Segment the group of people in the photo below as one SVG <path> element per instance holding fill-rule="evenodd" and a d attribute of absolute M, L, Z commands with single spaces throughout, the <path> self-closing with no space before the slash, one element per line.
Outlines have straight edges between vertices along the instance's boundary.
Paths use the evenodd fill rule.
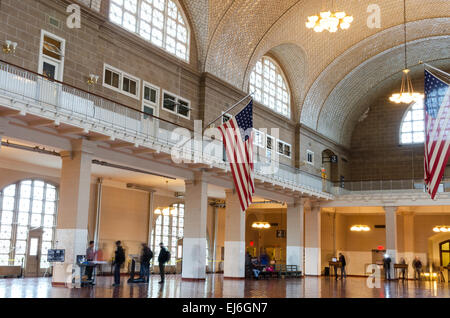
<path fill-rule="evenodd" d="M 383 260 L 383 267 L 385 275 L 385 279 L 387 280 L 391 280 L 391 264 L 392 260 L 388 254 L 386 254 Z M 418 257 L 416 256 L 412 262 L 412 266 L 414 270 L 414 279 L 420 280 L 420 275 L 422 271 L 422 263 Z M 406 279 L 406 268 L 401 268 L 400 273 L 400 278 L 404 280 Z M 400 264 L 405 265 L 406 265 L 406 261 L 403 257 L 402 259 L 401 257 Z"/>
<path fill-rule="evenodd" d="M 153 253 L 150 248 L 146 243 L 142 243 L 141 247 L 140 264 L 140 277 L 145 283 L 149 283 L 150 273 L 150 262 L 153 257 Z M 120 240 L 115 242 L 116 247 L 114 259 L 112 263 L 114 267 L 114 281 L 113 286 L 120 286 L 120 270 L 126 259 L 124 250 Z M 160 252 L 158 258 L 159 268 L 161 280 L 158 283 L 163 284 L 165 280 L 165 264 L 170 261 L 171 256 L 170 253 L 163 243 L 160 243 Z M 94 241 L 90 241 L 86 253 L 86 260 L 89 262 L 97 259 L 98 253 L 94 248 Z M 93 266 L 87 266 L 85 273 L 89 281 L 92 280 L 93 270 Z"/>

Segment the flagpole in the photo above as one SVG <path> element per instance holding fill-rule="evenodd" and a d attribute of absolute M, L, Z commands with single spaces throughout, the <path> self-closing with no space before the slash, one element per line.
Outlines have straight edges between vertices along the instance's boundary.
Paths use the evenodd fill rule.
<path fill-rule="evenodd" d="M 222 114 L 212 121 L 207 125 L 206 124 L 205 129 L 222 117 L 223 117 L 224 114 L 227 113 L 233 109 L 241 103 L 250 96 L 254 94 L 254 92 L 253 92 L 249 94 L 236 103 L 226 110 L 225 110 L 223 114 Z"/>
<path fill-rule="evenodd" d="M 445 72 L 446 71 L 443 71 L 429 64 L 425 63 L 424 64 L 425 66 L 433 69 L 445 75 L 450 78 L 450 74 Z"/>

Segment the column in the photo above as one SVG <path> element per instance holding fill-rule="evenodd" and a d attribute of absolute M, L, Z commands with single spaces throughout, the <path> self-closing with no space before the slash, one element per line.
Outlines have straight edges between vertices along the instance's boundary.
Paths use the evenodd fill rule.
<path fill-rule="evenodd" d="M 414 272 L 412 265 L 412 261 L 414 260 L 414 238 L 415 240 L 414 233 L 414 212 L 406 212 L 403 216 L 403 230 L 404 238 L 403 236 L 404 257 L 406 262 L 409 266 L 408 271 L 408 278 L 413 278 Z"/>
<path fill-rule="evenodd" d="M 396 257 L 397 255 L 397 225 L 396 218 L 397 206 L 384 206 L 385 213 L 386 233 L 386 253 L 390 256 L 391 260 L 391 265 L 390 270 L 391 274 L 391 278 L 394 278 L 394 268 L 393 264 L 397 263 Z"/>
<path fill-rule="evenodd" d="M 224 278 L 245 278 L 245 213 L 242 211 L 237 193 L 233 190 L 228 189 L 226 192 L 226 206 L 225 211 L 226 215 L 225 228 L 225 240 L 224 245 L 225 249 L 224 256 Z"/>
<path fill-rule="evenodd" d="M 206 249 L 207 205 L 207 183 L 202 180 L 202 174 L 195 174 L 194 179 L 185 181 L 185 219 L 184 228 L 183 251 L 182 278 L 190 280 L 202 280 L 206 278 Z"/>
<path fill-rule="evenodd" d="M 286 247 L 287 263 L 289 265 L 297 265 L 298 269 L 302 271 L 302 274 L 304 274 L 304 261 L 303 257 L 304 249 L 304 200 L 299 200 L 292 203 L 288 203 L 287 212 L 287 249 Z"/>
<path fill-rule="evenodd" d="M 309 209 L 305 209 L 305 275 L 317 276 L 321 276 L 321 233 L 320 229 L 321 225 L 320 208 L 319 202 L 312 202 Z"/>
<path fill-rule="evenodd" d="M 85 255 L 88 237 L 88 222 L 90 190 L 91 169 L 94 145 L 87 141 L 79 139 L 72 142 L 72 150 L 61 152 L 62 163 L 57 223 L 56 234 L 56 249 L 65 249 L 65 262 L 62 264 L 55 264 L 53 270 L 52 284 L 61 286 L 72 282 L 72 275 L 79 276 L 79 269 L 76 265 L 76 255 Z"/>
<path fill-rule="evenodd" d="M 1 117 L 0 120 L 0 152 L 2 147 L 1 141 L 3 137 L 3 136 L 5 133 L 5 125 L 6 125 L 3 119 Z"/>

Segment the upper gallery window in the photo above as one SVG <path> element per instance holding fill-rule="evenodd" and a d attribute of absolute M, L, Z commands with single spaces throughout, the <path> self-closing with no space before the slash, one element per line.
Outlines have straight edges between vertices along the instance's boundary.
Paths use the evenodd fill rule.
<path fill-rule="evenodd" d="M 182 12 L 174 1 L 170 0 L 111 0 L 110 5 L 109 19 L 113 22 L 121 26 L 129 31 L 139 35 L 153 44 L 163 49 L 179 58 L 188 62 L 189 60 L 189 30 L 186 21 Z"/>
<path fill-rule="evenodd" d="M 411 105 L 407 111 L 405 115 L 401 124 L 400 133 L 400 144 L 414 144 L 423 143 L 425 139 L 425 133 L 424 110 L 424 104 L 422 100 Z"/>
<path fill-rule="evenodd" d="M 258 61 L 250 76 L 250 92 L 254 92 L 254 99 L 276 112 L 290 118 L 291 113 L 290 108 L 290 93 L 283 73 L 280 67 L 276 63 L 275 61 L 268 57 L 264 57 Z"/>

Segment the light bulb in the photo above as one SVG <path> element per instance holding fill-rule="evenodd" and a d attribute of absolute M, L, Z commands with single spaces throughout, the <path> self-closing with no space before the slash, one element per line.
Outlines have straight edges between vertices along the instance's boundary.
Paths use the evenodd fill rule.
<path fill-rule="evenodd" d="M 270 229 L 270 224 L 266 223 L 265 225 L 264 223 L 264 228 L 268 229 L 269 227 Z"/>
<path fill-rule="evenodd" d="M 331 12 L 329 11 L 325 12 L 321 12 L 320 15 L 321 18 L 329 18 L 331 16 Z"/>
<path fill-rule="evenodd" d="M 310 28 L 314 28 L 315 24 L 315 22 L 310 21 L 305 23 L 307 28 L 312 29 Z"/>
<path fill-rule="evenodd" d="M 344 30 L 349 28 L 351 26 L 349 25 L 351 24 L 344 22 L 340 24 L 341 29 L 343 29 Z"/>
<path fill-rule="evenodd" d="M 347 16 L 343 18 L 344 22 L 349 23 L 349 24 L 353 22 L 353 17 L 351 16 Z"/>
<path fill-rule="evenodd" d="M 160 215 L 161 213 L 161 212 L 160 208 L 158 208 L 153 212 L 156 214 Z"/>
<path fill-rule="evenodd" d="M 344 12 L 336 12 L 335 15 L 335 17 L 339 19 L 344 19 L 342 18 L 346 17 L 346 13 Z"/>
<path fill-rule="evenodd" d="M 316 15 L 314 16 L 309 16 L 308 19 L 309 22 L 313 22 L 314 23 L 318 21 L 319 17 Z"/>
<path fill-rule="evenodd" d="M 438 227 L 434 227 L 433 230 L 435 232 L 440 232 L 440 229 Z"/>
<path fill-rule="evenodd" d="M 318 25 L 319 26 L 315 26 L 314 29 L 315 32 L 319 32 L 319 33 L 323 31 L 324 29 L 322 26 Z"/>

